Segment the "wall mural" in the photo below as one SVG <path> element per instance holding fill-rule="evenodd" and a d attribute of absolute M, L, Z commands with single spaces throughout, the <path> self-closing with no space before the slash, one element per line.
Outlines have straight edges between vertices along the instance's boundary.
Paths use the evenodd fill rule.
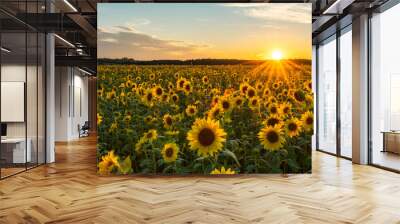
<path fill-rule="evenodd" d="M 98 173 L 103 175 L 114 174 L 208 174 L 291 173 L 311 173 L 311 137 L 313 133 L 313 97 L 311 79 L 311 4 L 256 4 L 252 3 L 238 4 L 107 4 L 98 5 L 98 53 L 99 57 L 98 76 Z"/>

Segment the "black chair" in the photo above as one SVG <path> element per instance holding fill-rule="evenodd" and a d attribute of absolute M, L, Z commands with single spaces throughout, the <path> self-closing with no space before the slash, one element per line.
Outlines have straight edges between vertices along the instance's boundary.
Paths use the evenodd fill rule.
<path fill-rule="evenodd" d="M 79 124 L 78 126 L 79 134 L 79 138 L 84 137 L 90 136 L 89 135 L 90 125 L 89 121 L 85 121 L 84 125 L 81 128 Z"/>

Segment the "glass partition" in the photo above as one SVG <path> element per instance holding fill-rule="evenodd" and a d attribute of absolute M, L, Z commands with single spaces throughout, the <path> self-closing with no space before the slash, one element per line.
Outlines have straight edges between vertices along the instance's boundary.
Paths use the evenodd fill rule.
<path fill-rule="evenodd" d="M 336 154 L 336 115 L 336 78 L 337 77 L 336 70 L 336 36 L 333 36 L 319 45 L 317 56 L 318 58 L 318 97 L 317 101 L 318 109 L 318 149 L 327 152 Z"/>
<path fill-rule="evenodd" d="M 27 59 L 26 36 L 26 32 L 5 33 L 3 32 L 1 36 L 2 49 L 1 66 L 1 120 L 2 130 L 1 145 L 2 169 L 1 173 L 3 177 L 9 176 L 22 171 L 26 170 L 26 162 L 30 162 L 31 152 L 26 150 L 27 145 L 26 138 L 26 115 L 25 111 L 26 87 L 26 82 L 27 68 L 26 63 Z"/>
<path fill-rule="evenodd" d="M 374 15 L 371 19 L 372 36 L 371 61 L 372 68 L 371 77 L 371 109 L 370 113 L 371 127 L 371 138 L 372 144 L 371 155 L 371 162 L 376 165 L 396 170 L 400 170 L 400 102 L 398 98 L 400 94 L 400 69 L 398 55 L 400 51 L 399 38 L 400 40 L 400 34 L 396 28 L 400 19 L 400 5 L 397 5 L 382 13 Z"/>
<path fill-rule="evenodd" d="M 352 158 L 352 38 L 351 25 L 342 31 L 340 38 L 340 98 L 340 151 L 341 155 L 348 158 Z"/>
<path fill-rule="evenodd" d="M 37 165 L 45 163 L 45 60 L 46 56 L 45 49 L 45 35 L 32 27 L 18 20 L 7 14 L 0 12 L 0 45 L 1 49 L 0 66 L 0 87 L 1 91 L 0 104 L 1 137 L 0 152 L 0 177 L 1 179 L 37 166 Z M 43 11 L 43 1 L 20 2 L 16 3 L 1 1 L 0 7 L 9 9 L 19 13 L 29 12 L 30 13 L 39 13 Z"/>

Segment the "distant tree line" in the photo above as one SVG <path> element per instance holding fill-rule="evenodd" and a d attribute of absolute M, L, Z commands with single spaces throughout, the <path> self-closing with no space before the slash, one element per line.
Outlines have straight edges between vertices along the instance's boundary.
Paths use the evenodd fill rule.
<path fill-rule="evenodd" d="M 115 59 L 105 58 L 101 58 L 97 60 L 99 65 L 106 65 L 115 64 L 128 65 L 132 64 L 139 65 L 225 65 L 248 64 L 261 64 L 265 62 L 265 60 L 251 60 L 229 59 L 202 59 L 180 60 L 148 60 L 150 61 L 137 60 L 130 58 L 121 58 Z M 310 64 L 312 60 L 304 59 L 286 59 L 295 62 L 298 64 Z"/>

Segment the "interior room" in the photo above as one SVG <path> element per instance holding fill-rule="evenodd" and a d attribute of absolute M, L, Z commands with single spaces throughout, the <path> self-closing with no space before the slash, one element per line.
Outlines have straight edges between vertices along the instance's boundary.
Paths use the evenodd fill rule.
<path fill-rule="evenodd" d="M 248 15 L 271 19 L 271 14 L 261 14 L 251 6 L 256 3 L 287 3 L 310 4 L 312 11 L 310 29 L 312 41 L 312 79 L 308 107 L 312 113 L 311 172 L 300 174 L 277 172 L 273 174 L 245 174 L 223 175 L 147 175 L 130 172 L 126 175 L 100 175 L 99 158 L 106 157 L 97 150 L 106 149 L 110 164 L 115 163 L 111 154 L 116 150 L 136 150 L 132 146 L 116 149 L 98 144 L 98 125 L 107 120 L 114 119 L 115 111 L 99 115 L 98 98 L 102 93 L 98 83 L 107 82 L 109 77 L 98 71 L 98 32 L 105 32 L 98 25 L 99 4 L 145 4 L 156 9 L 158 3 L 171 4 L 169 0 L 1 0 L 0 5 L 0 115 L 1 133 L 0 156 L 0 223 L 258 223 L 400 223 L 400 217 L 400 140 L 400 104 L 397 96 L 400 92 L 400 71 L 398 60 L 400 33 L 397 28 L 400 20 L 400 3 L 396 0 L 372 0 L 360 1 L 348 0 L 234 1 L 212 1 L 221 4 L 233 3 L 236 10 L 248 10 Z M 180 51 L 194 46 L 172 41 L 177 34 L 167 29 L 158 29 L 153 21 L 141 19 L 128 24 L 117 15 L 114 17 L 126 26 L 106 30 L 108 34 L 124 28 L 128 35 L 133 33 L 141 37 L 146 36 L 149 44 L 162 43 L 164 48 L 172 45 Z M 106 65 L 121 64 L 134 67 L 134 58 L 115 58 Z M 188 14 L 188 19 L 175 24 L 187 24 L 192 20 L 202 24 L 207 21 Z M 136 168 L 143 161 L 133 160 L 129 163 L 125 160 L 122 168 Z M 120 144 L 135 137 L 124 134 L 114 140 Z M 280 30 L 285 28 L 265 23 L 266 28 Z M 119 92 L 126 84 L 108 87 Z M 138 70 L 133 69 L 122 77 L 134 76 Z M 280 54 L 276 61 L 293 60 Z M 206 1 L 184 1 L 188 4 L 199 4 Z M 116 40 L 107 37 L 100 40 L 111 43 Z M 132 46 L 138 46 L 137 39 L 131 38 Z M 146 29 L 155 32 L 151 35 L 144 35 Z M 219 30 L 215 32 L 211 39 L 217 39 Z M 162 39 L 157 32 L 169 34 Z M 286 7 L 278 15 L 289 12 Z M 224 24 L 231 27 L 237 23 Z M 160 135 L 161 141 L 167 137 Z M 251 42 L 247 41 L 238 48 Z"/>

